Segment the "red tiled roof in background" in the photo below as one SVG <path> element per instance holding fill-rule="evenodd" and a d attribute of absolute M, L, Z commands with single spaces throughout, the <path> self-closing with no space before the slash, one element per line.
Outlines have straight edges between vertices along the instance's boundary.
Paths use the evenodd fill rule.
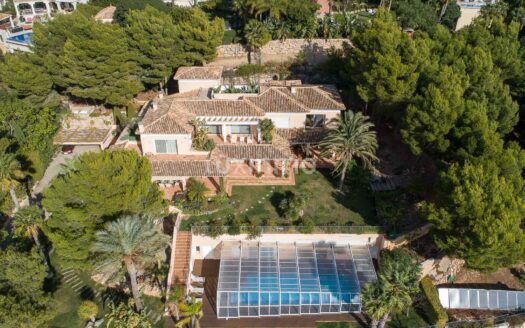
<path fill-rule="evenodd" d="M 330 9 L 329 0 L 315 0 L 315 2 L 321 6 L 319 10 L 318 9 L 318 13 L 321 13 L 326 14 L 330 12 Z"/>

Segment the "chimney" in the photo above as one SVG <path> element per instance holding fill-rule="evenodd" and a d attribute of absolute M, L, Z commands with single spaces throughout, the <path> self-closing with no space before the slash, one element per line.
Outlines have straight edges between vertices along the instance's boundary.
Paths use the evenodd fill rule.
<path fill-rule="evenodd" d="M 163 99 L 164 94 L 165 93 L 161 91 L 161 92 L 158 93 L 158 99 Z"/>
<path fill-rule="evenodd" d="M 296 94 L 297 92 L 297 88 L 293 86 L 290 88 L 292 94 Z"/>
<path fill-rule="evenodd" d="M 158 105 L 156 101 L 153 101 L 151 104 L 152 110 L 155 111 L 158 109 Z"/>

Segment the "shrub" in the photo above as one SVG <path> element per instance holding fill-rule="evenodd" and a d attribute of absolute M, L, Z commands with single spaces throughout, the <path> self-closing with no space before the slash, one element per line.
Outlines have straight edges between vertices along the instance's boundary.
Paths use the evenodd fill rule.
<path fill-rule="evenodd" d="M 422 291 L 426 298 L 426 302 L 424 302 L 423 307 L 424 312 L 430 324 L 436 325 L 438 327 L 444 327 L 448 320 L 448 316 L 446 312 L 441 305 L 437 291 L 430 278 L 426 277 L 420 281 L 420 287 Z"/>
<path fill-rule="evenodd" d="M 88 321 L 86 320 L 91 320 L 95 318 L 98 312 L 98 307 L 94 302 L 87 300 L 81 303 L 77 311 L 78 316 L 82 319 Z"/>
<path fill-rule="evenodd" d="M 303 234 L 310 234 L 314 232 L 315 227 L 315 223 L 310 217 L 306 216 L 301 218 L 300 226 L 299 231 Z"/>

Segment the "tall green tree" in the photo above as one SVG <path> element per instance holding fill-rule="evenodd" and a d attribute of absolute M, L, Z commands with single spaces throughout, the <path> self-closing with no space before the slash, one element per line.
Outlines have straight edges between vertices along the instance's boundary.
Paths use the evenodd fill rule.
<path fill-rule="evenodd" d="M 417 81 L 419 74 L 417 70 L 418 65 L 417 52 L 414 43 L 406 34 L 402 32 L 391 14 L 380 8 L 377 12 L 369 27 L 355 31 L 351 37 L 353 46 L 348 48 L 350 60 L 347 69 L 347 73 L 355 83 L 358 94 L 365 103 L 371 103 L 377 101 L 383 104 L 393 104 L 408 101 L 415 91 Z"/>
<path fill-rule="evenodd" d="M 0 81 L 2 82 L 19 97 L 27 99 L 28 103 L 34 105 L 43 104 L 47 97 L 51 91 L 53 83 L 51 78 L 46 69 L 35 54 L 19 52 L 18 53 L 5 55 L 4 62 L 0 62 Z"/>
<path fill-rule="evenodd" d="M 167 78 L 171 75 L 174 68 L 182 65 L 180 44 L 178 44 L 177 32 L 171 16 L 156 9 L 148 5 L 145 9 L 139 10 L 136 9 L 128 11 L 126 15 L 126 21 L 125 30 L 128 36 L 130 48 L 137 50 L 141 55 L 139 63 L 142 69 L 141 79 L 144 84 L 151 87 L 160 84 L 164 84 Z"/>
<path fill-rule="evenodd" d="M 397 249 L 393 251 L 383 251 L 381 254 L 382 262 L 377 281 L 369 283 L 362 291 L 362 297 L 363 311 L 372 318 L 371 327 L 375 328 L 377 327 L 384 328 L 390 314 L 400 312 L 408 308 L 412 303 L 412 297 L 417 292 L 421 269 L 414 258 L 405 250 L 401 249 Z"/>
<path fill-rule="evenodd" d="M 215 18 L 210 21 L 204 12 L 199 7 L 192 7 L 187 18 L 181 21 L 175 21 L 177 28 L 177 37 L 179 40 L 181 49 L 183 49 L 183 56 L 185 65 L 192 65 L 203 64 L 212 61 L 216 56 L 216 48 L 222 43 L 222 39 L 224 35 L 224 20 L 220 18 Z"/>
<path fill-rule="evenodd" d="M 466 163 L 462 165 L 454 164 L 441 177 L 441 196 L 436 205 L 430 204 L 425 205 L 429 220 L 434 224 L 436 231 L 436 242 L 442 249 L 455 256 L 465 259 L 467 265 L 473 269 L 485 271 L 494 271 L 501 267 L 510 267 L 523 260 L 525 253 L 525 233 L 520 226 L 525 213 L 525 199 L 523 179 L 519 175 L 514 178 L 502 176 L 501 172 L 492 160 L 481 164 Z"/>
<path fill-rule="evenodd" d="M 432 28 L 438 22 L 438 16 L 434 2 L 430 1 L 412 0 L 399 0 L 394 2 L 393 0 L 392 9 L 395 13 L 398 20 L 403 28 L 424 29 Z"/>
<path fill-rule="evenodd" d="M 33 240 L 42 257 L 42 261 L 46 266 L 49 276 L 51 273 L 51 269 L 48 262 L 45 250 L 43 246 L 40 241 L 40 227 L 43 223 L 43 211 L 39 207 L 34 205 L 32 205 L 23 207 L 14 215 L 14 219 L 12 221 L 12 225 L 14 233 L 18 236 L 23 237 L 23 236 L 28 237 Z"/>
<path fill-rule="evenodd" d="M 124 106 L 131 100 L 133 96 L 143 89 L 139 76 L 140 70 L 138 63 L 138 54 L 129 48 L 125 32 L 119 26 L 96 22 L 92 19 L 83 18 L 88 21 L 84 30 L 80 34 L 70 36 L 65 43 L 63 50 L 58 60 L 60 72 L 56 83 L 64 89 L 66 94 L 76 98 L 99 102 L 112 106 Z"/>
<path fill-rule="evenodd" d="M 147 214 L 157 217 L 163 215 L 166 209 L 161 193 L 156 185 L 151 182 L 151 167 L 149 161 L 134 151 L 119 150 L 115 151 L 92 152 L 83 154 L 75 161 L 75 171 L 55 178 L 43 194 L 43 206 L 51 214 L 43 228 L 46 234 L 51 240 L 62 261 L 68 265 L 79 268 L 88 268 L 89 247 L 93 240 L 95 231 L 103 227 L 104 222 L 112 220 L 123 214 L 135 214 L 140 213 Z"/>
<path fill-rule="evenodd" d="M 378 145 L 375 131 L 373 131 L 374 124 L 370 122 L 368 117 L 363 115 L 359 112 L 355 113 L 351 111 L 347 111 L 343 116 L 338 116 L 335 120 L 334 127 L 329 129 L 324 139 L 320 142 L 320 146 L 323 150 L 323 156 L 330 158 L 335 155 L 336 163 L 334 171 L 340 178 L 338 190 L 342 191 L 344 182 L 350 163 L 354 160 L 358 160 L 361 164 L 367 168 L 371 168 L 373 162 L 378 160 L 375 154 Z"/>
<path fill-rule="evenodd" d="M 143 305 L 139 292 L 137 279 L 138 271 L 156 264 L 162 260 L 165 256 L 164 252 L 169 244 L 169 237 L 160 233 L 154 225 L 152 220 L 135 215 L 136 216 L 124 216 L 115 221 L 107 223 L 104 230 L 97 231 L 95 235 L 95 241 L 91 249 L 92 251 L 101 255 L 95 268 L 95 272 L 102 275 L 105 281 L 112 279 L 121 279 L 125 277 L 120 276 L 123 270 L 127 272 L 137 312 L 141 312 Z"/>
<path fill-rule="evenodd" d="M 244 37 L 247 44 L 250 50 L 250 59 L 251 57 L 251 53 L 256 52 L 257 63 L 261 64 L 262 60 L 261 55 L 261 48 L 271 40 L 271 35 L 265 25 L 259 21 L 255 20 L 250 20 L 246 25 L 244 29 Z"/>
<path fill-rule="evenodd" d="M 4 144 L 0 150 L 0 188 L 4 191 L 8 191 L 11 197 L 13 204 L 15 208 L 15 212 L 20 209 L 20 202 L 16 194 L 16 190 L 19 185 L 21 181 L 25 176 L 25 174 L 20 163 L 16 157 L 16 154 L 9 151 L 9 149 Z"/>
<path fill-rule="evenodd" d="M 52 319 L 56 314 L 55 308 L 56 303 L 52 297 L 43 290 L 44 280 L 46 277 L 46 268 L 42 262 L 38 251 L 22 241 L 15 240 L 6 248 L 0 248 L 0 298 L 0 327 L 15 327 L 28 328 L 46 326 L 46 322 Z"/>

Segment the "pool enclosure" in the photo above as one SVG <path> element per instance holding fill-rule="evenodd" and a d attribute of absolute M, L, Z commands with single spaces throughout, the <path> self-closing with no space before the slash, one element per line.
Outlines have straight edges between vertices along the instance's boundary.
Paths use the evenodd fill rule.
<path fill-rule="evenodd" d="M 221 246 L 221 258 L 217 292 L 217 312 L 219 318 L 255 317 L 328 313 L 361 312 L 360 290 L 366 283 L 376 280 L 376 275 L 368 246 L 338 245 L 323 242 L 311 243 L 260 242 L 248 241 L 224 241 Z"/>

